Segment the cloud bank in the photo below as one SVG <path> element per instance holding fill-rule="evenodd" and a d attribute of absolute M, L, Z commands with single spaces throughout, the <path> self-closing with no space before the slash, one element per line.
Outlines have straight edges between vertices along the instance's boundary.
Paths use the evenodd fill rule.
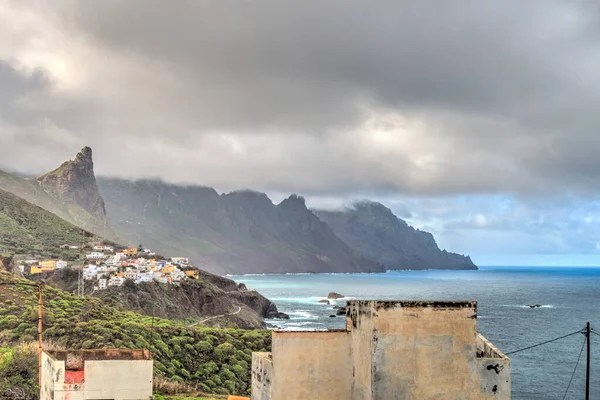
<path fill-rule="evenodd" d="M 224 2 L 136 0 L 116 1 L 39 0 L 34 2 L 8 1 L 0 4 L 0 168 L 36 174 L 57 166 L 85 145 L 93 146 L 98 174 L 131 178 L 154 177 L 169 181 L 211 185 L 223 190 L 250 188 L 274 193 L 297 192 L 339 203 L 344 199 L 374 196 L 397 202 L 398 212 L 441 232 L 498 232 L 497 198 L 512 199 L 530 210 L 527 221 L 536 219 L 536 200 L 551 208 L 553 200 L 562 202 L 560 217 L 566 222 L 581 197 L 590 210 L 600 188 L 600 114 L 596 109 L 600 99 L 600 8 L 594 2 L 561 0 L 444 2 L 424 1 L 261 1 Z M 445 226 L 418 215 L 430 214 L 441 206 L 435 202 L 453 205 L 447 215 L 462 215 L 460 222 L 448 217 Z M 586 248 L 600 241 L 595 230 L 587 232 Z M 468 197 L 469 213 L 459 210 L 461 196 Z"/>

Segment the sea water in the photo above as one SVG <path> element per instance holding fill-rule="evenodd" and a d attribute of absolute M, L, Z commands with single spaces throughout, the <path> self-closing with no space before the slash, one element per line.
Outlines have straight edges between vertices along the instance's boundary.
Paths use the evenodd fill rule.
<path fill-rule="evenodd" d="M 347 299 L 450 300 L 474 300 L 478 302 L 478 331 L 505 353 L 583 329 L 587 321 L 600 332 L 600 268 L 492 267 L 483 267 L 476 271 L 396 271 L 379 274 L 302 274 L 233 276 L 234 280 L 245 283 L 249 289 L 255 289 L 275 303 L 279 310 L 291 315 L 289 320 L 274 320 L 266 321 L 282 329 L 307 330 L 345 327 L 345 316 L 329 317 L 336 313 L 332 306 L 345 304 Z M 579 334 L 511 356 L 513 399 L 538 399 L 543 400 L 562 399 L 574 369 L 585 337 Z M 600 399 L 600 335 L 592 335 L 592 351 L 591 398 Z M 585 384 L 586 354 L 585 348 L 566 399 L 583 399 Z M 331 290 L 343 294 L 345 298 L 327 304 L 319 303 Z M 529 308 L 534 304 L 540 304 L 541 308 Z"/>

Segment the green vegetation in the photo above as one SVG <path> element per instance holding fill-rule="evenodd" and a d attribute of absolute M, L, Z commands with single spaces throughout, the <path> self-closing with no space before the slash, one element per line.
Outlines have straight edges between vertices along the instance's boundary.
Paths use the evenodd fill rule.
<path fill-rule="evenodd" d="M 250 394 L 251 354 L 255 351 L 268 351 L 270 347 L 270 332 L 262 330 L 187 328 L 179 322 L 145 316 L 132 312 L 123 312 L 107 305 L 97 298 L 79 298 L 48 285 L 44 289 L 44 340 L 69 349 L 92 348 L 147 348 L 153 353 L 155 374 L 174 382 L 179 382 L 199 392 L 222 394 Z M 30 342 L 35 340 L 37 329 L 37 293 L 35 287 L 2 285 L 0 289 L 0 337 L 9 343 Z M 32 283 L 5 272 L 0 272 L 0 282 Z"/>
<path fill-rule="evenodd" d="M 38 398 L 39 390 L 37 385 L 38 377 L 37 365 L 38 359 L 37 345 L 33 343 L 22 344 L 12 347 L 6 347 L 0 348 L 0 399 L 7 399 L 32 400 Z"/>
<path fill-rule="evenodd" d="M 39 185 L 35 179 L 25 179 L 5 172 L 0 170 L 0 190 L 12 193 L 30 203 L 49 211 L 63 219 L 76 225 L 89 228 L 97 228 L 99 223 L 96 217 L 95 217 L 78 205 L 53 196 L 48 193 Z"/>
<path fill-rule="evenodd" d="M 1 253 L 16 255 L 26 255 L 31 254 L 46 258 L 56 258 L 61 257 L 67 260 L 76 260 L 79 255 L 78 251 L 60 249 L 60 245 L 67 244 L 78 245 L 82 243 L 86 243 L 99 238 L 67 222 L 53 214 L 22 199 L 10 193 L 0 190 L 0 245 Z"/>

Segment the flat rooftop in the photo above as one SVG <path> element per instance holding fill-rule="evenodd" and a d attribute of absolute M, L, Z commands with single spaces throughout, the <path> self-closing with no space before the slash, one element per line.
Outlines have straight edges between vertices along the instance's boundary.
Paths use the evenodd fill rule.
<path fill-rule="evenodd" d="M 92 349 L 88 350 L 55 350 L 45 351 L 46 354 L 59 361 L 68 361 L 72 359 L 76 359 L 81 361 L 90 360 L 152 360 L 151 355 L 149 351 L 145 349 Z"/>

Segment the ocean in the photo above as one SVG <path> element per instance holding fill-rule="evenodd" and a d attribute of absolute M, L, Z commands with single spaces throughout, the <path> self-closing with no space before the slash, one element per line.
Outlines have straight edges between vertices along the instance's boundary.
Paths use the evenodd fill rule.
<path fill-rule="evenodd" d="M 275 303 L 279 310 L 289 314 L 290 320 L 267 320 L 281 329 L 302 330 L 337 328 L 345 328 L 345 316 L 329 317 L 334 314 L 333 305 L 344 305 L 347 299 L 456 300 L 474 300 L 478 302 L 478 330 L 502 351 L 506 353 L 583 329 L 587 321 L 600 332 L 600 268 L 524 267 L 482 267 L 476 271 L 392 271 L 381 274 L 304 274 L 231 276 L 236 281 L 245 283 L 249 289 L 255 289 Z M 584 341 L 584 335 L 575 335 L 552 343 L 511 355 L 512 383 L 513 399 L 534 400 L 562 399 L 571 377 Z M 592 348 L 591 399 L 600 399 L 600 335 L 592 335 Z M 566 399 L 584 399 L 586 355 L 584 350 Z M 343 294 L 346 298 L 326 304 L 317 303 L 332 291 Z M 541 304 L 540 308 L 528 308 L 529 304 Z"/>

